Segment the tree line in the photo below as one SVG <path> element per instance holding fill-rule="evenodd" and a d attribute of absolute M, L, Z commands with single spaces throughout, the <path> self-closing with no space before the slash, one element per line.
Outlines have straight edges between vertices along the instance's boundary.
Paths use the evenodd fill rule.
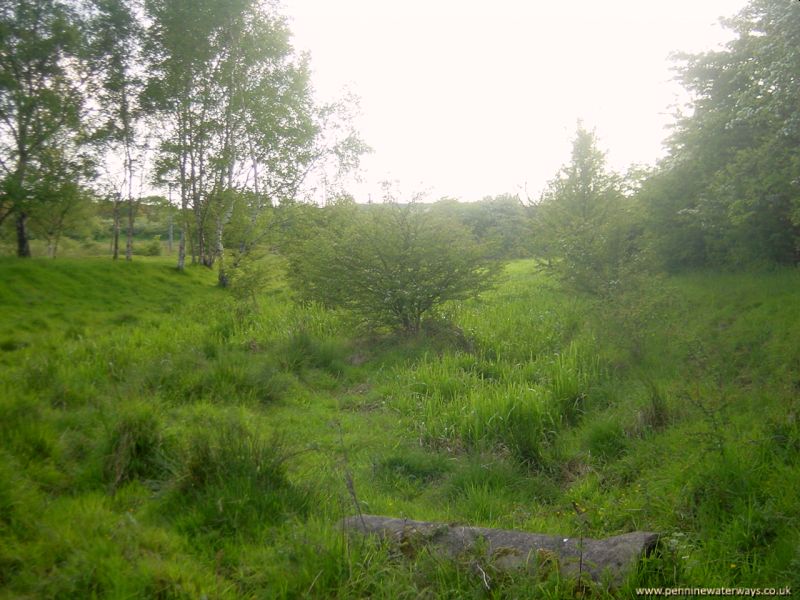
<path fill-rule="evenodd" d="M 752 0 L 738 15 L 722 21 L 735 35 L 723 48 L 702 54 L 675 54 L 677 76 L 692 98 L 679 114 L 666 143 L 667 155 L 654 168 L 632 168 L 623 176 L 608 171 L 594 133 L 579 125 L 573 144 L 571 160 L 532 204 L 533 253 L 562 280 L 582 290 L 608 295 L 638 274 L 656 270 L 674 271 L 699 268 L 732 269 L 798 264 L 800 260 L 800 32 L 800 3 L 781 0 Z"/>
<path fill-rule="evenodd" d="M 485 287 L 497 272 L 496 261 L 521 256 L 535 256 L 541 268 L 573 290 L 608 300 L 618 299 L 654 272 L 701 268 L 728 269 L 796 265 L 800 258 L 800 3 L 781 0 L 754 0 L 737 15 L 723 22 L 736 34 L 724 48 L 695 55 L 675 55 L 678 76 L 692 96 L 689 104 L 678 117 L 667 142 L 667 156 L 652 168 L 631 168 L 624 175 L 609 171 L 595 133 L 578 123 L 570 159 L 537 198 L 494 198 L 469 206 L 446 199 L 428 206 L 417 205 L 365 208 L 371 218 L 346 205 L 330 207 L 317 224 L 316 243 L 289 248 L 294 286 L 306 297 L 331 305 L 348 307 L 373 319 L 409 330 L 419 329 L 422 314 L 445 300 L 461 298 Z M 426 234 L 431 226 L 439 229 L 438 237 Z"/>
<path fill-rule="evenodd" d="M 344 105 L 318 106 L 312 101 L 306 57 L 294 55 L 287 26 L 272 4 L 250 0 L 72 0 L 37 0 L 7 4 L 0 11 L 0 166 L 2 170 L 0 220 L 14 224 L 19 256 L 29 256 L 28 221 L 48 240 L 80 213 L 80 200 L 90 188 L 111 222 L 115 241 L 125 227 L 125 257 L 131 257 L 135 214 L 145 183 L 168 189 L 170 198 L 160 201 L 177 229 L 178 267 L 187 261 L 219 267 L 221 284 L 256 249 L 267 244 L 289 258 L 296 287 L 308 298 L 352 307 L 376 301 L 346 296 L 358 287 L 381 296 L 386 320 L 419 327 L 419 311 L 386 306 L 429 306 L 430 298 L 402 299 L 386 282 L 427 288 L 406 275 L 416 269 L 462 297 L 465 287 L 440 275 L 450 268 L 476 289 L 494 271 L 487 262 L 531 256 L 568 286 L 593 294 L 610 296 L 647 271 L 798 264 L 800 252 L 800 4 L 781 0 L 753 0 L 737 15 L 724 22 L 736 34 L 724 48 L 700 54 L 675 56 L 677 75 L 691 95 L 666 141 L 667 155 L 656 166 L 615 174 L 608 169 L 594 132 L 578 124 L 570 159 L 537 198 L 503 195 L 470 204 L 444 198 L 431 205 L 403 205 L 389 194 L 381 205 L 357 205 L 345 193 L 325 208 L 294 205 L 298 187 L 312 168 L 334 161 L 336 169 L 354 167 L 365 147 L 349 125 Z M 115 258 L 122 249 L 113 241 Z"/>
<path fill-rule="evenodd" d="M 180 208 L 178 268 L 184 268 L 188 246 L 193 260 L 210 266 L 224 257 L 225 229 L 244 213 L 253 227 L 239 229 L 238 247 L 245 248 L 257 237 L 258 222 L 266 208 L 294 197 L 308 172 L 332 162 L 339 169 L 352 167 L 366 148 L 349 125 L 346 102 L 322 106 L 313 101 L 307 57 L 294 53 L 287 24 L 274 3 L 259 0 L 14 0 L 0 6 L 0 224 L 13 222 L 18 257 L 30 256 L 30 220 L 40 233 L 56 229 L 87 195 L 113 202 L 113 257 L 120 255 L 120 232 L 125 230 L 125 257 L 131 259 L 137 202 L 153 186 L 167 190 Z"/>

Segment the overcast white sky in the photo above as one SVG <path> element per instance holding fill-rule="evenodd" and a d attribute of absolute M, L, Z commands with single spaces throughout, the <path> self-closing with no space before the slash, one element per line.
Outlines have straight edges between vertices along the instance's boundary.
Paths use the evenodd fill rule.
<path fill-rule="evenodd" d="M 362 99 L 357 127 L 374 152 L 363 160 L 363 183 L 351 186 L 359 201 L 381 198 L 380 180 L 396 180 L 405 195 L 427 189 L 431 201 L 445 195 L 470 200 L 506 192 L 521 192 L 525 187 L 534 198 L 568 158 L 577 119 L 596 129 L 611 167 L 623 171 L 632 163 L 653 163 L 659 156 L 675 104 L 683 99 L 668 58 L 670 51 L 704 51 L 731 37 L 718 23 L 719 16 L 732 16 L 746 4 L 745 0 L 606 0 L 602 2 L 497 0 L 282 0 L 298 50 L 311 53 L 314 84 L 321 100 L 336 98 L 346 87 Z"/>

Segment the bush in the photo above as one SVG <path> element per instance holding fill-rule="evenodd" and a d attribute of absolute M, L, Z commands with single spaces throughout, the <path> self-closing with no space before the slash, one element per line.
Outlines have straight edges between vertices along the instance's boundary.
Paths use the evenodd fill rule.
<path fill-rule="evenodd" d="M 155 236 L 148 244 L 143 247 L 142 254 L 145 256 L 160 256 L 162 253 L 162 245 L 160 240 L 160 236 Z"/>
<path fill-rule="evenodd" d="M 437 211 L 433 212 L 418 204 L 403 206 L 390 203 L 381 205 L 358 207 L 350 203 L 327 208 L 327 221 L 291 250 L 291 276 L 293 285 L 305 299 L 318 301 L 327 306 L 348 308 L 371 323 L 386 325 L 408 332 L 419 332 L 424 315 L 444 302 L 474 296 L 489 284 L 496 269 L 466 228 Z"/>

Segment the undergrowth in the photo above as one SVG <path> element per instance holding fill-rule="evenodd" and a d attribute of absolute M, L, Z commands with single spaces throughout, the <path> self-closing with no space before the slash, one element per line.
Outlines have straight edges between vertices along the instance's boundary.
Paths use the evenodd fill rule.
<path fill-rule="evenodd" d="M 800 587 L 798 470 L 800 466 L 800 316 L 796 310 L 800 281 L 795 271 L 728 275 L 706 273 L 659 279 L 606 304 L 560 290 L 525 261 L 510 264 L 498 288 L 473 301 L 448 304 L 414 337 L 357 329 L 346 314 L 295 304 L 278 278 L 246 302 L 214 286 L 214 274 L 200 267 L 180 275 L 159 258 L 116 264 L 100 260 L 0 261 L 0 597 L 320 598 L 387 597 L 632 597 L 636 585 Z M 482 553 L 449 559 L 423 551 L 408 556 L 392 544 L 343 536 L 336 522 L 358 512 L 596 538 L 642 529 L 662 533 L 661 553 L 644 562 L 622 587 L 587 589 L 550 569 L 533 576 L 504 572 Z"/>

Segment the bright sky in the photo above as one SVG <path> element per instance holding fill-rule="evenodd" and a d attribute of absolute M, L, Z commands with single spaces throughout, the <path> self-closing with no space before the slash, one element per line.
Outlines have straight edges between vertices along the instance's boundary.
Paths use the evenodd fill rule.
<path fill-rule="evenodd" d="M 622 172 L 632 163 L 654 163 L 660 155 L 674 106 L 684 98 L 671 70 L 670 51 L 704 51 L 731 37 L 718 23 L 719 16 L 732 16 L 746 4 L 745 0 L 607 0 L 600 2 L 513 0 L 283 0 L 297 49 L 310 51 L 315 89 L 321 100 L 334 99 L 347 88 L 361 98 L 361 113 L 356 126 L 374 152 L 363 160 L 362 183 L 350 186 L 358 201 L 381 199 L 381 180 L 397 181 L 404 195 L 426 191 L 431 201 L 446 195 L 468 201 L 506 192 L 535 196 L 569 159 L 570 145 L 578 119 L 595 128 L 611 167 Z"/>

